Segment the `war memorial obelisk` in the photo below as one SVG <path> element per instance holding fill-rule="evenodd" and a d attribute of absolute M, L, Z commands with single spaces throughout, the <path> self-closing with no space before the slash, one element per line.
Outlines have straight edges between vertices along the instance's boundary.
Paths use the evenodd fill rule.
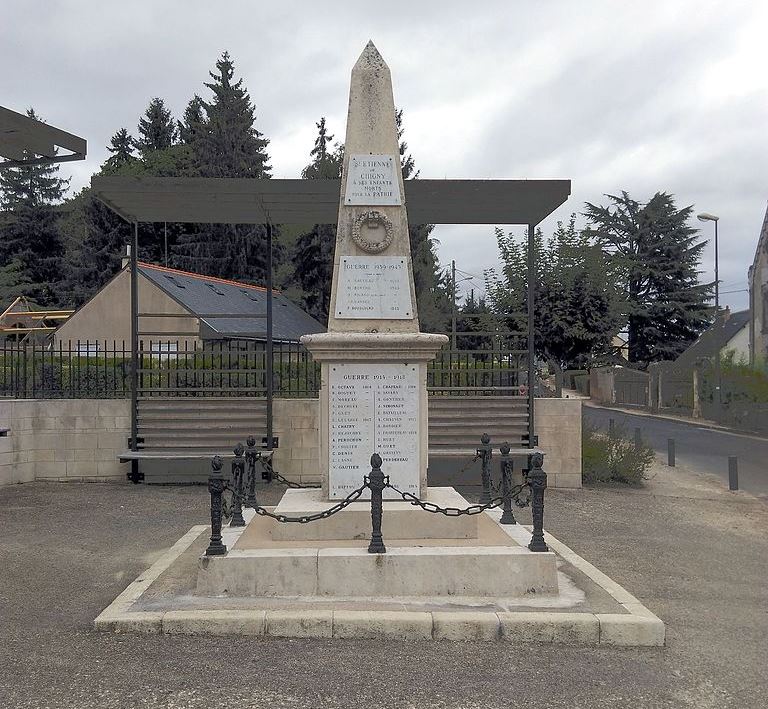
<path fill-rule="evenodd" d="M 304 336 L 302 342 L 321 365 L 322 386 L 320 396 L 320 455 L 323 495 L 328 499 L 341 499 L 360 486 L 369 471 L 371 454 L 377 453 L 384 459 L 382 468 L 395 486 L 420 496 L 426 492 L 428 441 L 426 373 L 427 364 L 449 339 L 443 335 L 421 333 L 419 329 L 405 200 L 390 70 L 372 42 L 368 43 L 352 70 L 330 308 L 327 333 Z"/>

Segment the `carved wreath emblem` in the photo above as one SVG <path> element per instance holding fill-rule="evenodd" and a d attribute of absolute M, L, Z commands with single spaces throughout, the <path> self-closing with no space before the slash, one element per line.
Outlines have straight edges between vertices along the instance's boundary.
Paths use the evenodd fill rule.
<path fill-rule="evenodd" d="M 355 219 L 352 229 L 352 239 L 359 248 L 369 253 L 379 253 L 387 249 L 393 240 L 393 227 L 391 221 L 383 214 L 375 210 L 371 210 L 359 214 Z"/>

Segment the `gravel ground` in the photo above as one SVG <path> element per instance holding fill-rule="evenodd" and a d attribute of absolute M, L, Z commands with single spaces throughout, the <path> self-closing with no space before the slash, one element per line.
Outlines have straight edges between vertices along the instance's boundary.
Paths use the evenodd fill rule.
<path fill-rule="evenodd" d="M 629 590 L 667 623 L 667 648 L 625 649 L 479 643 L 271 640 L 96 634 L 91 621 L 122 589 L 193 525 L 206 522 L 207 496 L 205 489 L 95 484 L 28 484 L 0 489 L 0 708 L 177 707 L 244 709 L 248 707 L 459 707 L 469 709 L 476 707 L 766 707 L 768 699 L 768 505 L 745 494 L 725 492 L 719 483 L 680 469 L 659 468 L 645 490 L 604 489 L 547 492 L 546 528 Z"/>

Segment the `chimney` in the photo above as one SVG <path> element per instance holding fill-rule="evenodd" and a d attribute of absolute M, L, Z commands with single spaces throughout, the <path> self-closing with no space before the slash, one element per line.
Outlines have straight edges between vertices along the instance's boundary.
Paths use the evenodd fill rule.
<path fill-rule="evenodd" d="M 122 258 L 121 265 L 121 269 L 125 269 L 130 263 L 131 257 L 131 244 L 126 244 L 126 250 L 125 254 Z"/>

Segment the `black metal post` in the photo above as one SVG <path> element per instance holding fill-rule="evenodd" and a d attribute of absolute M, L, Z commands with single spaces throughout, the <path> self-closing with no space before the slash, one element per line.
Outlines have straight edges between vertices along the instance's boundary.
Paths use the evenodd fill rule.
<path fill-rule="evenodd" d="M 385 477 L 381 469 L 382 459 L 378 454 L 374 453 L 370 460 L 372 469 L 369 478 L 369 486 L 371 493 L 371 507 L 372 529 L 371 540 L 368 549 L 368 553 L 386 553 L 386 548 L 384 544 L 381 529 L 383 506 L 382 494 L 385 486 Z"/>
<path fill-rule="evenodd" d="M 729 490 L 734 491 L 739 489 L 738 474 L 738 462 L 736 456 L 728 456 L 729 480 Z"/>
<path fill-rule="evenodd" d="M 255 492 L 256 486 L 256 463 L 259 453 L 256 449 L 256 438 L 253 436 L 249 436 L 246 441 L 247 447 L 245 454 L 247 473 L 247 487 L 248 489 L 246 503 L 247 508 L 255 509 L 258 503 Z"/>
<path fill-rule="evenodd" d="M 482 492 L 480 504 L 489 504 L 491 501 L 491 465 L 492 449 L 490 443 L 490 436 L 485 432 L 481 437 L 481 446 L 477 451 L 481 458 L 481 468 Z"/>
<path fill-rule="evenodd" d="M 613 418 L 609 418 L 609 424 L 608 429 L 610 437 L 611 436 L 613 436 L 615 428 L 615 422 Z"/>
<path fill-rule="evenodd" d="M 542 470 L 543 460 L 543 454 L 536 452 L 530 456 L 529 470 L 527 478 L 531 488 L 531 503 L 533 527 L 531 540 L 527 548 L 534 552 L 545 552 L 550 550 L 544 540 L 543 527 L 544 497 L 544 492 L 547 486 L 547 474 Z"/>
<path fill-rule="evenodd" d="M 222 542 L 222 537 L 221 533 L 222 525 L 222 496 L 224 489 L 224 479 L 222 473 L 223 462 L 220 456 L 215 456 L 212 461 L 211 472 L 208 482 L 208 487 L 211 498 L 211 531 L 210 542 L 205 554 L 206 556 L 223 555 L 227 553 L 227 547 Z"/>
<path fill-rule="evenodd" d="M 675 440 L 672 438 L 668 438 L 667 442 L 668 462 L 668 466 L 675 467 L 676 462 L 675 459 Z"/>
<path fill-rule="evenodd" d="M 267 294 L 266 303 L 267 311 L 266 326 L 267 330 L 266 335 L 266 426 L 267 450 L 273 450 L 273 389 L 274 385 L 273 378 L 273 242 L 273 232 L 272 225 L 269 220 L 266 225 L 267 237 Z"/>
<path fill-rule="evenodd" d="M 232 517 L 230 523 L 230 527 L 234 527 L 245 526 L 245 521 L 242 513 L 243 505 L 243 501 L 245 462 L 243 457 L 244 449 L 242 444 L 238 443 L 233 450 L 235 457 L 231 464 L 231 477 L 233 488 L 233 494 Z"/>
<path fill-rule="evenodd" d="M 642 447 L 642 432 L 640 427 L 636 427 L 634 431 L 634 439 L 635 447 L 638 448 Z"/>
<path fill-rule="evenodd" d="M 509 456 L 510 450 L 509 443 L 505 442 L 500 446 L 501 458 L 500 464 L 502 485 L 503 506 L 503 510 L 500 522 L 502 524 L 517 524 L 512 511 L 511 483 L 512 473 L 511 469 L 512 463 Z"/>
<path fill-rule="evenodd" d="M 528 448 L 533 448 L 536 442 L 535 435 L 534 400 L 535 375 L 534 368 L 535 356 L 534 337 L 535 333 L 534 322 L 534 289 L 536 277 L 535 268 L 534 237 L 534 224 L 528 224 L 527 251 L 527 329 L 528 351 L 527 355 L 528 365 Z"/>
<path fill-rule="evenodd" d="M 137 265 L 138 249 L 138 222 L 134 222 L 133 238 L 130 256 L 130 297 L 131 319 L 131 424 L 130 451 L 138 451 L 138 378 L 140 365 L 139 358 L 139 321 L 138 314 L 139 310 L 138 295 L 138 269 Z M 137 485 L 140 479 L 139 460 L 131 460 L 130 481 Z"/>

